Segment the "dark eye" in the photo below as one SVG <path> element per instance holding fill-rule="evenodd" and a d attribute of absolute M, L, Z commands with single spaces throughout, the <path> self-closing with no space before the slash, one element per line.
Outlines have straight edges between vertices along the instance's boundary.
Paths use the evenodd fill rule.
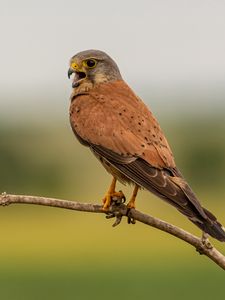
<path fill-rule="evenodd" d="M 86 65 L 90 68 L 94 68 L 95 67 L 97 63 L 96 60 L 92 59 L 88 59 L 87 61 L 86 59 Z"/>

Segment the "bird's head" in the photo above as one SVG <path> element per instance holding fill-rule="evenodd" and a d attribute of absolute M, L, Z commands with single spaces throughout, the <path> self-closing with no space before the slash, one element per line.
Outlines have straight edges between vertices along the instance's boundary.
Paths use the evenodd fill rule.
<path fill-rule="evenodd" d="M 85 90 L 85 87 L 93 87 L 97 84 L 103 83 L 116 80 L 121 80 L 122 78 L 119 70 L 115 62 L 105 53 L 101 51 L 97 50 L 85 50 L 87 51 L 80 52 L 72 57 L 70 61 L 70 67 L 68 71 L 68 76 L 69 78 L 73 73 L 74 75 L 72 86 L 74 89 Z"/>

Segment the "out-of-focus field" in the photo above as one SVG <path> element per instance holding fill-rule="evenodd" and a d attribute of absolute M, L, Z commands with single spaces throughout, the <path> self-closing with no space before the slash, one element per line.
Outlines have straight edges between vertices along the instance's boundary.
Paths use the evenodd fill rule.
<path fill-rule="evenodd" d="M 0 207 L 0 299 L 130 299 L 145 298 L 164 299 L 224 299 L 225 293 L 224 272 L 206 258 L 200 255 L 188 245 L 164 233 L 141 224 L 127 226 L 125 218 L 118 228 L 111 228 L 112 220 L 106 220 L 103 215 L 88 214 L 52 208 L 20 205 Z M 0 121 L 0 190 L 15 194 L 40 195 L 87 202 L 99 202 L 104 194 L 111 179 L 90 152 L 75 140 L 67 121 L 45 125 L 32 124 L 16 125 Z M 177 164 L 205 206 L 215 214 L 221 222 L 225 225 L 225 189 L 224 185 L 225 171 L 225 121 L 221 118 L 187 118 L 174 121 L 168 120 L 160 120 L 174 152 Z M 147 192 L 143 191 L 139 194 L 137 205 L 139 209 L 173 223 L 198 235 L 200 231 L 173 208 Z M 225 245 L 214 240 L 212 241 L 221 251 L 225 252 Z M 130 187 L 121 187 L 128 197 L 131 192 Z"/>

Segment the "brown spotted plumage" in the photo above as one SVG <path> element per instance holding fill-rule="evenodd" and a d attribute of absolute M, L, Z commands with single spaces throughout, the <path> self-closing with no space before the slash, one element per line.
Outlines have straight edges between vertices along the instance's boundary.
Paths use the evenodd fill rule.
<path fill-rule="evenodd" d="M 89 50 L 77 54 L 71 60 L 68 75 L 74 73 L 73 90 L 71 97 L 70 120 L 73 131 L 80 142 L 90 148 L 109 173 L 113 174 L 113 181 L 104 199 L 103 209 L 110 207 L 111 197 L 119 194 L 115 191 L 116 179 L 124 183 L 129 182 L 135 185 L 134 191 L 128 206 L 134 207 L 135 198 L 139 187 L 145 188 L 171 204 L 205 232 L 221 241 L 225 241 L 225 233 L 221 225 L 211 213 L 203 208 L 183 177 L 176 167 L 170 147 L 157 121 L 147 107 L 123 80 L 116 64 L 108 55 L 103 52 L 95 50 Z"/>

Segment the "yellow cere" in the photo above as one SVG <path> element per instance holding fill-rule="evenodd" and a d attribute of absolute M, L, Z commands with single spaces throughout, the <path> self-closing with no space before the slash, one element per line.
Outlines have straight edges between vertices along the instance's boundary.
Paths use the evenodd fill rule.
<path fill-rule="evenodd" d="M 78 70 L 78 65 L 74 62 L 71 63 L 71 68 L 76 70 L 77 68 Z"/>

